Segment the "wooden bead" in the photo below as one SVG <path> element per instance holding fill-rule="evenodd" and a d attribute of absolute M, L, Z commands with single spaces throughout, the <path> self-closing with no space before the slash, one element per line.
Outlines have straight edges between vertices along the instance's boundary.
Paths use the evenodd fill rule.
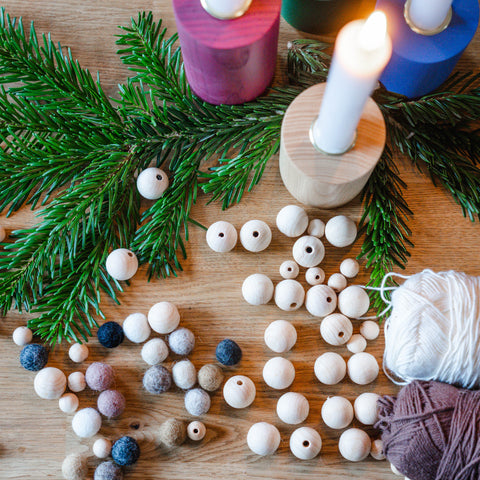
<path fill-rule="evenodd" d="M 26 326 L 22 326 L 15 329 L 12 335 L 12 338 L 15 344 L 19 346 L 24 346 L 31 342 L 33 335 L 32 331 L 27 327 Z"/>
<path fill-rule="evenodd" d="M 209 247 L 214 251 L 218 253 L 225 253 L 231 251 L 236 245 L 238 236 L 235 227 L 231 223 L 224 221 L 218 221 L 209 226 L 206 235 L 206 240 Z"/>
<path fill-rule="evenodd" d="M 347 285 L 347 281 L 345 277 L 340 273 L 333 273 L 329 278 L 327 284 L 329 286 L 336 292 L 340 292 L 344 289 L 345 289 Z"/>
<path fill-rule="evenodd" d="M 112 251 L 108 256 L 106 262 L 106 270 L 111 277 L 119 281 L 123 281 L 131 279 L 136 273 L 138 269 L 138 260 L 135 254 L 129 250 L 124 248 L 120 248 Z"/>
<path fill-rule="evenodd" d="M 76 343 L 75 343 L 70 347 L 69 352 L 69 356 L 72 361 L 76 363 L 80 363 L 84 361 L 88 358 L 89 352 L 89 350 L 87 346 L 82 344 Z"/>
<path fill-rule="evenodd" d="M 279 390 L 287 388 L 292 384 L 295 378 L 295 369 L 293 365 L 289 360 L 282 357 L 275 357 L 267 361 L 263 369 L 263 378 L 266 384 L 272 388 Z"/>
<path fill-rule="evenodd" d="M 246 250 L 252 252 L 260 252 L 266 249 L 271 244 L 272 235 L 270 227 L 264 222 L 260 220 L 250 220 L 243 225 L 240 231 L 240 239 L 241 243 Z"/>
<path fill-rule="evenodd" d="M 350 318 L 359 318 L 369 311 L 370 301 L 368 295 L 364 288 L 356 285 L 352 285 L 341 291 L 338 297 L 338 307 L 341 313 Z"/>
<path fill-rule="evenodd" d="M 321 450 L 322 442 L 321 438 L 318 432 L 312 428 L 308 427 L 300 427 L 293 432 L 290 438 L 290 449 L 294 456 L 303 460 L 309 460 L 315 458 Z"/>
<path fill-rule="evenodd" d="M 265 345 L 273 351 L 277 353 L 284 353 L 289 351 L 295 344 L 297 340 L 297 333 L 295 327 L 290 323 L 284 320 L 276 320 L 269 325 L 265 331 L 264 335 Z"/>
<path fill-rule="evenodd" d="M 323 319 L 320 325 L 320 332 L 322 337 L 328 344 L 336 346 L 343 345 L 351 338 L 353 330 L 353 325 L 349 318 L 339 313 L 335 313 L 327 316 Z"/>
<path fill-rule="evenodd" d="M 227 404 L 234 408 L 239 409 L 245 408 L 251 405 L 255 399 L 256 393 L 255 385 L 251 379 L 242 375 L 236 375 L 227 380 L 223 389 L 223 395 Z"/>
<path fill-rule="evenodd" d="M 354 404 L 354 408 L 355 416 L 357 420 L 366 425 L 374 425 L 378 420 L 378 411 L 377 402 L 380 397 L 377 393 L 367 392 L 363 393 L 356 398 Z"/>
<path fill-rule="evenodd" d="M 342 381 L 346 374 L 347 368 L 345 360 L 338 354 L 334 352 L 326 352 L 318 357 L 314 366 L 314 371 L 317 378 L 320 382 L 329 385 L 334 385 Z"/>
<path fill-rule="evenodd" d="M 287 205 L 280 210 L 276 218 L 276 225 L 280 232 L 289 237 L 298 237 L 304 233 L 308 226 L 308 216 L 304 209 L 295 205 Z"/>
<path fill-rule="evenodd" d="M 292 250 L 293 258 L 300 266 L 308 268 L 317 266 L 323 259 L 325 255 L 325 249 L 321 240 L 313 236 L 301 236 L 294 244 Z"/>
<path fill-rule="evenodd" d="M 347 343 L 346 345 L 348 350 L 354 354 L 362 352 L 366 349 L 367 345 L 366 339 L 360 334 L 354 334 Z"/>
<path fill-rule="evenodd" d="M 303 395 L 295 392 L 287 392 L 280 397 L 277 403 L 276 411 L 278 416 L 284 423 L 296 425 L 305 421 L 309 413 L 309 402 Z"/>
<path fill-rule="evenodd" d="M 65 413 L 70 414 L 76 411 L 79 405 L 79 400 L 77 396 L 73 393 L 69 393 L 62 395 L 59 399 L 59 407 L 61 411 Z"/>
<path fill-rule="evenodd" d="M 153 331 L 162 334 L 167 334 L 172 332 L 178 327 L 180 320 L 180 315 L 176 306 L 170 302 L 164 301 L 156 304 L 151 307 L 148 313 L 148 322 Z"/>
<path fill-rule="evenodd" d="M 312 287 L 307 291 L 305 305 L 308 312 L 312 315 L 318 317 L 324 317 L 332 313 L 335 309 L 337 305 L 337 295 L 331 288 L 325 285 L 317 285 Z"/>
<path fill-rule="evenodd" d="M 205 437 L 206 433 L 206 428 L 204 424 L 202 422 L 198 421 L 193 421 L 188 424 L 187 429 L 187 437 L 193 441 L 200 441 Z"/>
<path fill-rule="evenodd" d="M 325 227 L 325 237 L 330 244 L 336 247 L 342 248 L 351 245 L 355 241 L 357 234 L 357 228 L 355 223 L 349 218 L 343 215 L 339 215 L 332 218 L 328 221 Z"/>
<path fill-rule="evenodd" d="M 164 193 L 169 185 L 169 181 L 168 177 L 164 171 L 155 167 L 150 167 L 140 172 L 137 178 L 136 184 L 139 192 L 142 197 L 151 200 L 158 200 Z"/>
<path fill-rule="evenodd" d="M 281 438 L 278 429 L 274 426 L 265 422 L 260 422 L 252 425 L 249 430 L 247 436 L 247 442 L 248 446 L 252 452 L 258 455 L 265 456 L 273 454 L 278 449 Z"/>
<path fill-rule="evenodd" d="M 86 387 L 85 375 L 81 372 L 77 371 L 72 373 L 68 376 L 68 387 L 71 391 L 76 393 L 79 392 L 83 391 Z"/>
<path fill-rule="evenodd" d="M 299 267 L 297 263 L 293 261 L 289 260 L 287 260 L 280 265 L 279 271 L 281 276 L 286 279 L 296 279 L 299 273 Z"/>
<path fill-rule="evenodd" d="M 4 242 L 4 239 L 5 241 L 7 235 L 4 227 L 0 225 L 0 242 Z"/>
<path fill-rule="evenodd" d="M 347 362 L 347 368 L 350 379 L 355 383 L 361 385 L 365 385 L 371 383 L 377 378 L 379 371 L 379 366 L 375 356 L 365 352 L 361 352 L 353 355 Z"/>
<path fill-rule="evenodd" d="M 371 440 L 367 433 L 362 430 L 356 428 L 352 428 L 343 432 L 339 440 L 339 450 L 341 455 L 347 460 L 354 462 L 362 461 L 369 455 L 371 447 Z"/>
<path fill-rule="evenodd" d="M 320 238 L 324 236 L 325 228 L 325 224 L 322 220 L 318 219 L 312 219 L 309 223 L 307 230 L 308 235 L 311 235 Z"/>
<path fill-rule="evenodd" d="M 372 441 L 370 455 L 376 460 L 383 460 L 386 458 L 383 451 L 383 441 L 380 439 L 376 439 Z"/>
<path fill-rule="evenodd" d="M 311 286 L 319 285 L 323 283 L 325 279 L 325 273 L 323 269 L 319 267 L 312 267 L 308 269 L 307 269 L 305 274 L 305 278 L 308 284 L 313 285 Z"/>
<path fill-rule="evenodd" d="M 366 320 L 361 324 L 360 329 L 360 334 L 367 340 L 374 340 L 379 337 L 380 329 L 378 323 L 370 320 Z"/>
<path fill-rule="evenodd" d="M 102 459 L 106 458 L 110 455 L 112 447 L 112 442 L 109 440 L 105 438 L 98 438 L 94 443 L 92 447 L 92 450 L 95 456 Z"/>
<path fill-rule="evenodd" d="M 281 310 L 290 311 L 298 310 L 303 304 L 305 296 L 305 292 L 303 286 L 298 281 L 290 279 L 280 281 L 275 288 L 275 303 Z"/>
<path fill-rule="evenodd" d="M 274 292 L 274 288 L 273 283 L 270 278 L 263 274 L 257 273 L 249 276 L 245 279 L 242 285 L 242 294 L 247 303 L 256 306 L 266 304 L 271 300 Z"/>
<path fill-rule="evenodd" d="M 347 427 L 353 421 L 354 415 L 354 410 L 351 403 L 346 398 L 339 396 L 334 396 L 328 398 L 324 403 L 321 410 L 321 415 L 324 422 L 327 426 L 333 429 L 342 429 Z"/>
<path fill-rule="evenodd" d="M 67 383 L 67 380 L 65 374 L 57 368 L 53 367 L 45 367 L 36 374 L 34 381 L 34 389 L 38 396 L 43 399 L 59 399 L 65 391 Z"/>
<path fill-rule="evenodd" d="M 347 278 L 353 278 L 358 275 L 359 271 L 359 262 L 354 259 L 348 258 L 344 260 L 343 260 L 341 264 L 340 265 L 340 273 L 341 273 Z"/>

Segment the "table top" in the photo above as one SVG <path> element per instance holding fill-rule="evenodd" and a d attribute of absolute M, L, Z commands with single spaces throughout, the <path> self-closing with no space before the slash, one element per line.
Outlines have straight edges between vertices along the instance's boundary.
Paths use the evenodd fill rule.
<path fill-rule="evenodd" d="M 70 373 L 94 360 L 105 360 L 117 369 L 117 387 L 127 398 L 127 409 L 120 419 L 104 422 L 101 434 L 113 438 L 129 434 L 138 439 L 142 449 L 142 459 L 125 474 L 125 479 L 161 479 L 253 478 L 298 479 L 312 477 L 336 479 L 346 478 L 395 479 L 387 462 L 369 459 L 358 463 L 346 462 L 338 453 L 339 432 L 325 427 L 320 416 L 321 406 L 328 396 L 339 394 L 353 401 L 360 393 L 372 391 L 382 394 L 396 393 L 397 389 L 381 372 L 374 384 L 359 386 L 347 380 L 334 387 L 321 386 L 313 374 L 313 363 L 320 353 L 334 349 L 346 358 L 350 353 L 343 347 L 328 347 L 319 334 L 319 320 L 309 315 L 304 308 L 292 313 L 281 312 L 273 303 L 253 308 L 241 298 L 242 279 L 253 273 L 261 272 L 270 276 L 276 284 L 280 279 L 278 265 L 291 257 L 292 240 L 280 234 L 275 225 L 276 214 L 285 204 L 296 203 L 281 183 L 277 157 L 269 162 L 260 184 L 236 206 L 222 213 L 219 204 L 206 205 L 208 197 L 200 194 L 192 216 L 206 226 L 221 219 L 233 223 L 238 229 L 248 219 L 262 219 L 272 226 L 273 242 L 265 252 L 258 254 L 249 253 L 239 247 L 229 254 L 216 254 L 207 247 L 203 230 L 192 227 L 187 248 L 188 259 L 183 262 L 184 271 L 176 278 L 148 282 L 143 266 L 120 297 L 120 307 L 105 297 L 102 303 L 107 319 L 121 321 L 130 313 L 147 311 L 156 302 L 167 300 L 176 303 L 181 313 L 181 324 L 195 332 L 197 344 L 191 358 L 197 368 L 213 361 L 216 344 L 225 337 L 233 338 L 241 345 L 244 355 L 239 366 L 226 369 L 226 375 L 244 374 L 252 378 L 257 387 L 257 398 L 251 407 L 236 411 L 225 404 L 220 391 L 213 394 L 211 411 L 202 418 L 208 428 L 206 438 L 198 444 L 189 442 L 171 451 L 158 445 L 158 427 L 169 417 L 192 420 L 183 407 L 183 393 L 175 389 L 161 396 L 151 396 L 143 390 L 141 380 L 147 367 L 140 357 L 140 347 L 127 341 L 119 348 L 107 352 L 94 338 L 90 342 L 90 358 L 77 368 L 68 358 L 66 345 L 58 346 L 50 355 L 49 364 Z M 20 368 L 18 358 L 20 348 L 11 341 L 11 334 L 15 328 L 26 323 L 28 316 L 13 311 L 0 320 L 0 437 L 1 479 L 59 478 L 62 459 L 71 452 L 89 452 L 90 475 L 98 462 L 90 452 L 93 439 L 81 440 L 72 433 L 70 416 L 59 411 L 57 402 L 38 399 L 33 390 L 34 374 Z M 123 82 L 128 74 L 116 55 L 115 37 L 118 25 L 128 25 L 129 18 L 141 10 L 152 10 L 173 33 L 175 27 L 171 4 L 166 0 L 117 0 L 111 3 L 91 0 L 6 0 L 3 4 L 12 16 L 23 16 L 25 23 L 35 20 L 37 32 L 51 32 L 54 39 L 72 48 L 73 55 L 92 72 L 100 71 L 102 83 L 108 94 L 114 95 L 117 84 Z M 453 269 L 480 276 L 478 256 L 480 227 L 462 216 L 460 209 L 442 188 L 433 186 L 429 178 L 404 158 L 396 158 L 408 187 L 405 196 L 414 213 L 410 224 L 414 245 L 406 272 L 410 275 L 428 267 L 438 271 Z M 295 366 L 297 375 L 291 390 L 304 393 L 310 402 L 310 415 L 303 425 L 317 428 L 324 440 L 321 455 L 310 461 L 297 461 L 289 451 L 288 438 L 295 427 L 282 424 L 275 414 L 276 401 L 282 393 L 266 386 L 262 378 L 262 367 L 274 354 L 264 345 L 263 334 L 268 323 L 281 318 L 291 321 L 298 330 L 298 343 L 286 356 Z M 282 440 L 277 454 L 266 458 L 251 453 L 246 444 L 246 435 L 250 425 L 258 421 L 272 422 L 280 429 Z M 337 271 L 341 259 L 358 255 L 362 241 L 360 237 L 353 246 L 341 250 L 326 246 L 326 258 L 322 265 L 328 275 Z M 331 211 L 308 208 L 308 215 L 326 220 L 337 214 L 346 214 L 358 221 L 362 210 L 357 198 L 346 206 Z M 305 37 L 282 21 L 277 80 L 280 84 L 285 77 L 285 57 L 283 50 L 288 40 Z M 26 208 L 8 218 L 0 215 L 0 222 L 9 231 L 35 224 L 34 213 Z M 480 63 L 480 38 L 478 34 L 461 59 L 458 69 L 476 69 Z M 379 339 L 368 343 L 367 350 L 381 361 L 384 344 L 382 334 Z M 88 390 L 79 394 L 81 406 L 95 406 L 96 396 Z M 369 279 L 363 262 L 361 272 L 355 281 L 362 284 Z M 359 322 L 354 323 L 354 332 L 358 332 Z"/>

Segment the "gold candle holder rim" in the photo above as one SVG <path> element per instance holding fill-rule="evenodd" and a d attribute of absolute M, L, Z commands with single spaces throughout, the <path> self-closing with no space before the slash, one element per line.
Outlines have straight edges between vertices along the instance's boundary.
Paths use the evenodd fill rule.
<path fill-rule="evenodd" d="M 452 18 L 452 7 L 450 7 L 446 17 L 443 23 L 436 28 L 431 30 L 423 29 L 417 26 L 413 21 L 410 16 L 410 7 L 413 0 L 406 0 L 404 7 L 404 17 L 406 22 L 412 31 L 418 34 L 426 36 L 432 36 L 442 32 L 450 25 Z"/>
<path fill-rule="evenodd" d="M 318 118 L 319 117 L 315 117 L 311 124 L 309 131 L 309 138 L 311 142 L 313 147 L 319 152 L 326 155 L 337 157 L 339 157 L 352 150 L 355 146 L 357 139 L 357 135 L 358 133 L 356 128 L 353 140 L 351 144 L 344 150 L 340 152 L 334 153 L 328 152 L 324 150 L 316 143 L 314 135 L 314 127 Z"/>
<path fill-rule="evenodd" d="M 222 20 L 226 20 L 238 18 L 244 15 L 251 5 L 252 0 L 245 0 L 242 6 L 230 15 L 228 16 L 222 16 L 212 10 L 208 3 L 208 0 L 199 0 L 202 6 L 206 12 L 215 18 Z"/>

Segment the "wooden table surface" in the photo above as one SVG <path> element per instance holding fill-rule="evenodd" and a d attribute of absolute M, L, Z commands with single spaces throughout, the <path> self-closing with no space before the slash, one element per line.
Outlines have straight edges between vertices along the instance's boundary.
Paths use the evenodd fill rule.
<path fill-rule="evenodd" d="M 239 247 L 229 254 L 216 254 L 208 249 L 203 230 L 192 228 L 183 272 L 176 278 L 147 282 L 144 269 L 140 270 L 121 298 L 120 307 L 104 298 L 103 306 L 108 320 L 121 321 L 130 313 L 147 311 L 156 302 L 167 300 L 177 304 L 181 313 L 181 324 L 195 332 L 197 343 L 191 359 L 197 367 L 213 361 L 216 344 L 226 336 L 234 339 L 243 347 L 244 357 L 237 367 L 228 369 L 226 375 L 243 374 L 250 376 L 257 386 L 257 398 L 250 408 L 235 411 L 224 403 L 221 392 L 213 393 L 211 410 L 204 418 L 209 433 L 200 444 L 188 443 L 171 451 L 157 445 L 158 426 L 169 417 L 191 420 L 184 408 L 182 392 L 175 390 L 160 396 L 149 395 L 143 390 L 141 380 L 147 367 L 140 358 L 140 347 L 127 341 L 119 348 L 107 352 L 94 338 L 89 344 L 92 353 L 86 363 L 77 367 L 68 358 L 66 344 L 51 352 L 49 364 L 63 369 L 67 374 L 79 368 L 83 371 L 92 360 L 105 360 L 117 369 L 117 386 L 127 398 L 127 410 L 120 419 L 104 422 L 101 433 L 112 438 L 128 434 L 138 438 L 142 449 L 141 460 L 124 475 L 126 479 L 167 479 L 250 478 L 254 479 L 353 478 L 384 479 L 393 478 L 388 462 L 378 462 L 370 458 L 360 463 L 348 463 L 338 453 L 339 432 L 325 427 L 320 418 L 321 405 L 329 395 L 340 394 L 353 401 L 361 392 L 394 393 L 398 389 L 381 374 L 375 383 L 363 387 L 346 380 L 334 387 L 321 386 L 313 374 L 313 363 L 320 353 L 334 349 L 347 358 L 349 353 L 344 347 L 328 347 L 319 335 L 319 320 L 312 317 L 303 308 L 293 313 L 281 312 L 273 303 L 258 308 L 246 304 L 241 297 L 241 284 L 245 277 L 256 272 L 266 273 L 276 282 L 280 281 L 279 264 L 290 257 L 292 240 L 281 235 L 275 226 L 275 217 L 280 208 L 294 201 L 284 188 L 279 175 L 277 158 L 273 158 L 268 165 L 260 185 L 238 205 L 223 213 L 218 205 L 205 206 L 207 197 L 200 195 L 192 217 L 206 225 L 221 219 L 231 222 L 239 229 L 246 220 L 259 218 L 273 227 L 272 245 L 262 254 L 248 253 Z M 28 317 L 11 311 L 0 323 L 0 479 L 59 479 L 62 460 L 68 453 L 84 451 L 90 455 L 90 477 L 98 461 L 91 454 L 93 439 L 81 440 L 72 433 L 70 416 L 59 411 L 57 401 L 40 400 L 33 391 L 34 373 L 21 369 L 18 358 L 21 348 L 12 343 L 11 334 L 15 328 L 26 323 Z M 175 26 L 171 6 L 168 0 L 116 0 L 108 2 L 96 0 L 8 0 L 2 3 L 12 16 L 23 16 L 25 23 L 35 20 L 37 32 L 51 32 L 53 39 L 71 47 L 75 57 L 93 72 L 100 71 L 103 85 L 109 95 L 115 95 L 116 84 L 124 81 L 127 74 L 116 55 L 115 37 L 118 25 L 125 25 L 141 10 L 152 10 L 173 33 Z M 455 269 L 480 276 L 479 252 L 480 226 L 463 217 L 459 208 L 441 188 L 436 188 L 406 160 L 398 157 L 403 179 L 409 184 L 405 196 L 415 215 L 410 222 L 414 247 L 407 271 L 409 275 L 428 267 L 437 270 Z M 289 319 L 298 329 L 298 343 L 287 356 L 296 366 L 296 378 L 291 390 L 304 393 L 310 402 L 310 415 L 304 424 L 318 429 L 323 439 L 322 455 L 310 461 L 297 461 L 289 451 L 288 438 L 294 428 L 281 423 L 275 413 L 276 401 L 282 393 L 268 388 L 262 380 L 262 366 L 273 355 L 263 343 L 263 330 L 272 320 Z M 265 420 L 278 426 L 283 438 L 277 454 L 265 459 L 252 454 L 245 443 L 250 424 Z M 361 238 L 351 248 L 337 249 L 327 246 L 323 266 L 328 276 L 337 271 L 341 259 L 359 254 Z M 10 230 L 35 224 L 34 214 L 27 208 L 8 218 L 0 215 L 0 223 Z M 281 81 L 285 65 L 284 48 L 288 40 L 304 36 L 282 21 L 277 81 Z M 334 211 L 308 210 L 309 214 L 326 220 L 336 214 L 346 214 L 358 220 L 362 211 L 358 200 Z M 478 35 L 461 60 L 459 69 L 478 69 L 480 65 L 480 39 Z M 382 336 L 368 345 L 367 350 L 381 361 L 384 343 Z M 79 395 L 82 407 L 95 405 L 96 395 L 86 390 Z M 365 282 L 368 276 L 363 265 L 357 282 Z"/>

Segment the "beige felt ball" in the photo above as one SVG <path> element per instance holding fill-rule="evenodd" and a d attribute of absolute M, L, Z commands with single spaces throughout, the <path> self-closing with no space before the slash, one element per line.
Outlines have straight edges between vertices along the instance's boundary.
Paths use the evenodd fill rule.
<path fill-rule="evenodd" d="M 108 256 L 106 262 L 106 268 L 109 275 L 116 280 L 123 281 L 131 279 L 136 273 L 138 269 L 138 260 L 135 254 L 129 250 L 124 248 L 120 248 L 112 251 Z"/>
<path fill-rule="evenodd" d="M 309 222 L 307 230 L 308 235 L 311 235 L 319 238 L 323 237 L 325 230 L 325 223 L 320 219 L 313 219 Z"/>
<path fill-rule="evenodd" d="M 79 405 L 79 400 L 77 396 L 73 393 L 69 393 L 62 395 L 59 399 L 59 407 L 62 412 L 69 414 L 74 413 L 77 409 Z"/>
<path fill-rule="evenodd" d="M 252 452 L 258 455 L 265 456 L 273 454 L 278 449 L 281 439 L 279 431 L 275 426 L 265 422 L 259 422 L 251 426 L 247 435 L 247 442 L 248 446 Z"/>
<path fill-rule="evenodd" d="M 285 423 L 295 425 L 305 421 L 309 413 L 309 402 L 304 395 L 294 392 L 287 392 L 279 398 L 276 409 L 278 417 Z"/>
<path fill-rule="evenodd" d="M 367 345 L 367 342 L 365 338 L 360 334 L 354 334 L 347 343 L 346 345 L 348 350 L 354 354 L 362 352 L 366 349 Z"/>
<path fill-rule="evenodd" d="M 284 353 L 289 351 L 295 344 L 297 340 L 297 333 L 295 327 L 290 322 L 283 320 L 276 320 L 269 325 L 266 329 L 264 335 L 265 344 L 273 351 L 277 353 Z"/>
<path fill-rule="evenodd" d="M 321 240 L 313 236 L 307 235 L 299 238 L 294 244 L 292 250 L 293 258 L 300 266 L 308 268 L 317 266 L 323 260 L 325 253 L 325 249 Z"/>
<path fill-rule="evenodd" d="M 85 374 L 84 376 L 83 372 L 78 371 L 71 373 L 68 377 L 68 387 L 71 391 L 76 393 L 79 392 L 83 391 L 86 387 Z"/>
<path fill-rule="evenodd" d="M 313 286 L 322 284 L 324 282 L 325 278 L 325 274 L 324 270 L 320 267 L 311 267 L 306 270 L 305 274 L 305 278 L 308 284 Z"/>
<path fill-rule="evenodd" d="M 67 381 L 65 374 L 57 368 L 53 367 L 45 367 L 36 374 L 34 381 L 34 389 L 38 396 L 43 399 L 58 399 L 62 396 L 66 389 Z"/>
<path fill-rule="evenodd" d="M 298 281 L 291 279 L 285 279 L 278 283 L 275 288 L 275 303 L 281 310 L 290 311 L 298 310 L 303 304 L 305 296 L 305 292 L 303 286 Z"/>
<path fill-rule="evenodd" d="M 74 454 L 67 455 L 62 464 L 62 475 L 65 480 L 86 480 L 88 473 L 88 469 L 87 456 L 80 454 Z"/>
<path fill-rule="evenodd" d="M 279 271 L 281 276 L 286 279 L 296 279 L 299 273 L 299 267 L 297 263 L 291 260 L 288 260 L 283 262 L 280 266 Z"/>
<path fill-rule="evenodd" d="M 271 244 L 272 235 L 270 227 L 264 222 L 260 220 L 250 220 L 243 225 L 240 231 L 240 239 L 241 243 L 246 250 L 252 252 L 260 252 L 266 249 Z"/>
<path fill-rule="evenodd" d="M 134 313 L 127 316 L 122 325 L 123 330 L 125 335 L 131 342 L 136 343 L 142 343 L 146 341 L 149 337 L 151 332 L 151 328 L 148 322 L 147 316 L 142 313 Z"/>
<path fill-rule="evenodd" d="M 308 312 L 312 315 L 318 317 L 324 317 L 332 313 L 335 309 L 337 305 L 337 296 L 333 289 L 325 285 L 314 285 L 307 291 L 306 296 L 305 305 Z"/>
<path fill-rule="evenodd" d="M 6 238 L 7 235 L 6 232 L 5 228 L 1 225 L 0 226 L 0 242 L 3 242 Z"/>
<path fill-rule="evenodd" d="M 294 431 L 290 437 L 289 445 L 291 451 L 295 457 L 304 460 L 309 460 L 315 458 L 319 453 L 321 449 L 322 443 L 321 437 L 317 431 L 309 427 L 300 427 Z"/>
<path fill-rule="evenodd" d="M 165 192 L 169 185 L 169 180 L 167 174 L 161 169 L 154 167 L 150 167 L 140 172 L 137 178 L 136 186 L 139 192 L 142 197 L 151 200 L 159 199 Z"/>
<path fill-rule="evenodd" d="M 379 336 L 380 330 L 378 323 L 371 320 L 366 320 L 361 324 L 360 329 L 360 334 L 367 340 L 374 340 Z"/>
<path fill-rule="evenodd" d="M 87 346 L 82 344 L 77 343 L 73 343 L 69 349 L 69 356 L 72 361 L 76 363 L 80 363 L 84 361 L 88 358 L 89 352 L 89 350 Z"/>
<path fill-rule="evenodd" d="M 347 285 L 347 281 L 345 277 L 340 273 L 333 273 L 329 278 L 327 282 L 327 285 L 331 287 L 335 292 L 340 292 L 344 289 L 345 289 Z"/>
<path fill-rule="evenodd" d="M 326 352 L 317 358 L 314 365 L 314 371 L 315 375 L 320 382 L 329 385 L 334 385 L 342 381 L 346 374 L 347 368 L 345 360 L 338 354 L 334 352 Z"/>
<path fill-rule="evenodd" d="M 272 388 L 280 390 L 287 388 L 292 384 L 295 378 L 295 369 L 293 365 L 289 360 L 282 357 L 274 357 L 267 361 L 263 369 L 263 377 L 266 384 Z"/>
<path fill-rule="evenodd" d="M 328 344 L 336 346 L 343 345 L 351 338 L 353 330 L 352 323 L 348 317 L 338 313 L 334 313 L 324 317 L 320 325 L 320 332 L 322 337 Z"/>
<path fill-rule="evenodd" d="M 172 332 L 178 327 L 180 320 L 180 315 L 177 308 L 173 303 L 166 301 L 157 303 L 151 307 L 148 313 L 148 322 L 153 331 L 162 334 L 167 334 Z"/>
<path fill-rule="evenodd" d="M 242 375 L 236 375 L 227 380 L 223 389 L 223 395 L 227 404 L 234 408 L 239 409 L 245 408 L 251 405 L 255 399 L 256 393 L 255 385 L 251 379 Z"/>
<path fill-rule="evenodd" d="M 206 433 L 206 428 L 204 424 L 202 422 L 198 421 L 193 421 L 188 424 L 187 429 L 187 435 L 190 440 L 195 441 L 200 441 L 205 437 Z"/>
<path fill-rule="evenodd" d="M 220 253 L 225 253 L 231 251 L 235 246 L 237 242 L 238 236 L 236 229 L 231 223 L 224 221 L 217 221 L 208 228 L 206 235 L 206 240 L 209 247 L 214 251 Z"/>
<path fill-rule="evenodd" d="M 374 425 L 378 420 L 378 411 L 377 402 L 380 397 L 378 394 L 371 392 L 366 392 L 361 394 L 355 399 L 354 404 L 354 408 L 355 416 L 357 420 L 366 425 Z"/>
<path fill-rule="evenodd" d="M 92 447 L 92 450 L 95 456 L 102 459 L 106 458 L 110 455 L 112 447 L 112 443 L 109 439 L 105 438 L 101 437 L 103 438 L 98 438 L 94 443 Z"/>
<path fill-rule="evenodd" d="M 164 340 L 160 338 L 154 338 L 149 341 L 142 346 L 141 354 L 142 358 L 147 364 L 152 365 L 156 365 L 164 361 L 168 356 L 169 351 L 167 346 Z"/>
<path fill-rule="evenodd" d="M 187 437 L 187 427 L 183 421 L 174 418 L 170 418 L 163 423 L 160 427 L 159 432 L 159 438 L 161 443 L 170 448 L 180 445 L 184 443 Z"/>
<path fill-rule="evenodd" d="M 369 455 L 371 447 L 371 440 L 367 433 L 362 430 L 356 428 L 352 428 L 343 432 L 339 440 L 339 450 L 341 455 L 347 460 L 354 462 L 362 461 Z"/>
<path fill-rule="evenodd" d="M 386 458 L 383 451 L 383 441 L 380 439 L 376 439 L 372 441 L 370 455 L 376 460 L 383 460 Z"/>
<path fill-rule="evenodd" d="M 281 233 L 289 237 L 297 237 L 303 234 L 307 228 L 309 222 L 307 212 L 302 208 L 295 205 L 287 205 L 280 210 L 277 215 L 276 220 L 277 227 Z"/>
<path fill-rule="evenodd" d="M 332 218 L 328 221 L 325 227 L 325 236 L 328 242 L 332 245 L 339 248 L 349 246 L 355 241 L 357 234 L 357 228 L 355 223 L 349 218 L 343 215 L 339 215 Z"/>
<path fill-rule="evenodd" d="M 359 318 L 369 311 L 370 301 L 368 295 L 364 288 L 356 285 L 352 285 L 341 291 L 338 297 L 338 310 L 349 318 Z"/>
<path fill-rule="evenodd" d="M 365 385 L 371 383 L 377 378 L 379 371 L 379 366 L 375 356 L 365 352 L 361 352 L 353 355 L 348 359 L 347 365 L 348 375 L 353 382 L 361 385 Z"/>
<path fill-rule="evenodd" d="M 88 438 L 93 436 L 98 433 L 100 429 L 102 424 L 102 420 L 100 415 L 96 409 L 90 407 L 79 410 L 74 416 L 72 420 L 72 428 L 75 434 L 82 438 Z"/>
<path fill-rule="evenodd" d="M 341 264 L 340 265 L 340 273 L 344 275 L 347 278 L 353 278 L 358 275 L 360 267 L 358 261 L 354 259 L 350 258 L 346 258 L 348 259 L 343 260 Z"/>
<path fill-rule="evenodd" d="M 13 335 L 12 333 L 12 338 L 15 344 L 19 346 L 24 346 L 31 342 L 33 335 L 32 331 L 27 327 L 25 326 L 20 326 L 14 330 Z"/>
<path fill-rule="evenodd" d="M 323 404 L 321 412 L 322 419 L 327 426 L 333 429 L 342 429 L 347 427 L 352 421 L 354 417 L 354 411 L 351 403 L 346 398 L 339 396 L 334 396 L 328 398 Z"/>
<path fill-rule="evenodd" d="M 218 366 L 214 364 L 206 364 L 199 369 L 198 376 L 198 380 L 200 387 L 209 392 L 213 392 L 220 388 L 223 381 L 224 377 L 222 369 Z"/>
<path fill-rule="evenodd" d="M 257 273 L 249 276 L 245 279 L 242 285 L 242 294 L 245 300 L 248 303 L 256 306 L 266 304 L 272 299 L 274 291 L 273 282 L 264 274 Z"/>

